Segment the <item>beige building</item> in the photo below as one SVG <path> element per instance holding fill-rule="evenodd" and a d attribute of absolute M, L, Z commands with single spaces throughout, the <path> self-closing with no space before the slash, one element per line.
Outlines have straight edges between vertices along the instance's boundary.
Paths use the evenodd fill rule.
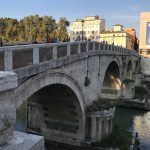
<path fill-rule="evenodd" d="M 98 16 L 87 16 L 82 19 L 77 19 L 70 24 L 70 41 L 83 40 L 99 40 L 99 34 L 103 31 L 105 30 L 105 20 L 101 18 Z"/>
<path fill-rule="evenodd" d="M 149 55 L 150 57 L 150 12 L 143 12 L 142 14 L 141 12 L 140 21 L 140 30 L 139 45 L 139 50 L 140 54 L 145 55 L 143 56 L 147 56 Z"/>
<path fill-rule="evenodd" d="M 131 35 L 123 30 L 123 26 L 118 24 L 116 24 L 115 26 L 114 24 L 113 30 L 105 31 L 103 31 L 100 35 L 100 42 L 106 42 L 106 43 L 120 46 L 130 49 L 132 49 L 132 39 Z"/>

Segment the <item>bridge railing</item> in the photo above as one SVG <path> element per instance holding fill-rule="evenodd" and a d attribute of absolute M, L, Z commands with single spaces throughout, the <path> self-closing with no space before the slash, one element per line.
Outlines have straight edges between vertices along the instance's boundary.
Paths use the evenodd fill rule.
<path fill-rule="evenodd" d="M 88 42 L 84 41 L 85 42 L 73 42 L 53 43 L 36 44 L 24 45 L 20 45 L 12 46 L 0 47 L 0 70 L 4 70 L 6 71 L 21 68 L 27 66 L 45 62 L 48 61 L 61 58 L 67 57 L 71 55 L 75 55 L 92 51 L 101 51 L 102 53 L 108 52 L 113 53 L 128 54 L 137 55 L 137 53 L 133 50 L 129 50 L 125 48 L 117 46 L 111 45 L 104 43 L 89 41 Z"/>

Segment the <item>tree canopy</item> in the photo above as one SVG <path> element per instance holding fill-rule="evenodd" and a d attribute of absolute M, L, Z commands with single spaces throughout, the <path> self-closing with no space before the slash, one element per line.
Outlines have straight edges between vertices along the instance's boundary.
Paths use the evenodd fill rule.
<path fill-rule="evenodd" d="M 69 22 L 65 17 L 61 17 L 58 22 L 51 16 L 42 16 L 42 17 L 38 15 L 33 16 L 31 15 L 32 16 L 27 16 L 20 20 L 19 20 L 12 18 L 0 18 L 0 38 L 5 42 L 15 43 L 16 42 L 30 42 L 35 40 L 41 42 L 41 41 L 45 41 L 47 37 L 47 30 L 48 32 L 48 37 L 52 39 L 53 38 L 58 38 L 62 41 L 67 41 L 69 37 L 68 35 L 67 28 L 69 26 Z M 47 29 L 46 26 L 46 25 L 48 25 Z"/>

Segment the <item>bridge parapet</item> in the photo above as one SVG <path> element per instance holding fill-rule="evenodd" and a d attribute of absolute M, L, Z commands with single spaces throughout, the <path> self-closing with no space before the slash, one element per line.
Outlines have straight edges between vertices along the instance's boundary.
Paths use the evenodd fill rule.
<path fill-rule="evenodd" d="M 138 56 L 138 55 L 134 50 L 130 50 L 122 47 L 111 45 L 104 43 L 94 42 L 89 41 L 87 42 L 73 42 L 53 43 L 39 44 L 21 45 L 11 46 L 1 47 L 0 50 L 0 70 L 7 71 L 8 71 L 28 66 L 41 63 L 52 60 L 57 60 L 55 59 L 64 58 L 73 55 L 77 55 L 83 53 L 87 53 L 93 51 L 100 51 L 105 54 L 106 52 L 112 54 L 110 53 L 114 53 L 122 55 L 134 55 Z"/>

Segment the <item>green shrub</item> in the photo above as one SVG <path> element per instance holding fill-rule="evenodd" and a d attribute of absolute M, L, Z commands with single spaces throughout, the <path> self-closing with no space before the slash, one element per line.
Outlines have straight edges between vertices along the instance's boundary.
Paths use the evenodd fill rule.
<path fill-rule="evenodd" d="M 129 131 L 121 129 L 116 125 L 115 124 L 114 129 L 112 133 L 107 139 L 103 139 L 99 142 L 93 143 L 94 146 L 104 147 L 104 148 L 108 147 L 119 148 L 121 150 L 126 150 L 128 149 L 131 142 L 131 133 Z"/>

